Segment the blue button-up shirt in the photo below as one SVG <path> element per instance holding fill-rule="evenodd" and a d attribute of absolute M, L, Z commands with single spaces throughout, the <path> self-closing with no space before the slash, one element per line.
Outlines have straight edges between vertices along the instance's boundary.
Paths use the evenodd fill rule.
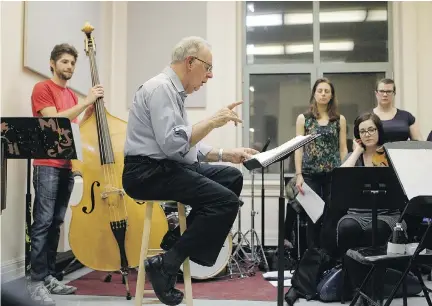
<path fill-rule="evenodd" d="M 127 128 L 126 139 L 124 151 L 125 155 L 134 155 L 147 156 L 154 159 L 169 159 L 188 164 L 196 162 L 206 155 L 211 151 L 212 147 L 200 142 L 191 148 L 190 142 L 192 127 L 188 120 L 184 105 L 187 95 L 181 82 L 176 73 L 168 66 L 163 72 L 149 80 L 139 87 L 135 94 L 132 106 L 129 113 Z"/>

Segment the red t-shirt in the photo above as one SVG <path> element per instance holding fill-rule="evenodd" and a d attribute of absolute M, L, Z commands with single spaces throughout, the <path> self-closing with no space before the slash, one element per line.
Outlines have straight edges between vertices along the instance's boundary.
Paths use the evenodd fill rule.
<path fill-rule="evenodd" d="M 64 111 L 78 104 L 78 97 L 71 89 L 62 87 L 56 84 L 51 79 L 37 83 L 34 87 L 31 98 L 33 116 L 39 117 L 43 116 L 40 112 L 43 108 L 55 106 L 58 113 Z M 70 160 L 48 159 L 35 159 L 32 165 L 37 165 L 50 166 L 60 168 L 67 168 L 71 169 L 72 165 Z M 78 123 L 78 119 L 76 118 L 71 122 Z"/>

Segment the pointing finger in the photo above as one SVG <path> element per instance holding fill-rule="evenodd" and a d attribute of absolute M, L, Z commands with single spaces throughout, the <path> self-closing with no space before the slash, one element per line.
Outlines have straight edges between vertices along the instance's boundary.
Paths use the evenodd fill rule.
<path fill-rule="evenodd" d="M 242 101 L 238 101 L 236 102 L 235 102 L 231 104 L 230 104 L 227 106 L 230 110 L 236 107 L 237 106 L 242 104 L 244 102 Z"/>

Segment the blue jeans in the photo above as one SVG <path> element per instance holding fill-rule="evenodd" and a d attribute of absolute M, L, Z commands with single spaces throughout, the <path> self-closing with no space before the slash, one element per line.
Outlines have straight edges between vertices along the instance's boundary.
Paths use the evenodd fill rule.
<path fill-rule="evenodd" d="M 62 225 L 74 184 L 74 179 L 71 170 L 46 166 L 34 166 L 33 178 L 33 182 L 35 193 L 33 208 L 33 223 L 31 229 L 31 277 L 33 281 L 41 281 L 49 275 L 55 275 L 55 268 L 57 251 L 60 235 L 60 226 Z"/>

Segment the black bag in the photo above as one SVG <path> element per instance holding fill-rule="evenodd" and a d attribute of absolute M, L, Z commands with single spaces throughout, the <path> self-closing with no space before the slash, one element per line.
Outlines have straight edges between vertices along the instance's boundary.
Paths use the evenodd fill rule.
<path fill-rule="evenodd" d="M 290 251 L 288 248 L 284 248 L 284 255 L 283 253 L 284 259 L 284 271 L 292 271 L 296 268 L 297 264 L 296 260 L 291 256 Z M 268 252 L 268 256 L 267 260 L 270 271 L 277 271 L 278 269 L 278 262 L 280 255 L 279 249 L 276 249 L 276 250 Z"/>
<path fill-rule="evenodd" d="M 334 302 L 341 301 L 342 295 L 344 293 L 346 301 L 354 298 L 355 292 L 350 284 L 343 286 L 344 282 L 349 282 L 350 281 L 348 277 L 344 280 L 341 265 L 340 265 L 330 270 L 325 272 L 317 288 L 319 300 L 325 302 Z M 391 268 L 387 268 L 384 280 L 383 297 L 388 298 L 397 282 L 402 277 L 402 272 Z M 421 286 L 415 275 L 411 272 L 409 272 L 405 279 L 405 281 L 407 288 L 407 296 L 415 296 L 422 292 Z M 403 289 L 400 285 L 395 297 L 398 298 L 403 296 Z"/>
<path fill-rule="evenodd" d="M 317 288 L 320 280 L 324 272 L 335 266 L 335 262 L 324 250 L 316 248 L 307 249 L 305 253 L 293 275 L 291 282 L 292 286 L 285 295 L 285 299 L 288 305 L 293 305 L 296 300 L 301 297 L 309 301 L 315 299 L 319 296 Z"/>
<path fill-rule="evenodd" d="M 343 286 L 344 281 L 343 276 L 342 265 L 338 265 L 330 270 L 325 272 L 317 287 L 318 295 L 318 300 L 325 302 L 333 302 L 340 301 L 343 293 Z M 350 299 L 353 297 L 353 292 L 345 292 L 345 298 Z"/>

